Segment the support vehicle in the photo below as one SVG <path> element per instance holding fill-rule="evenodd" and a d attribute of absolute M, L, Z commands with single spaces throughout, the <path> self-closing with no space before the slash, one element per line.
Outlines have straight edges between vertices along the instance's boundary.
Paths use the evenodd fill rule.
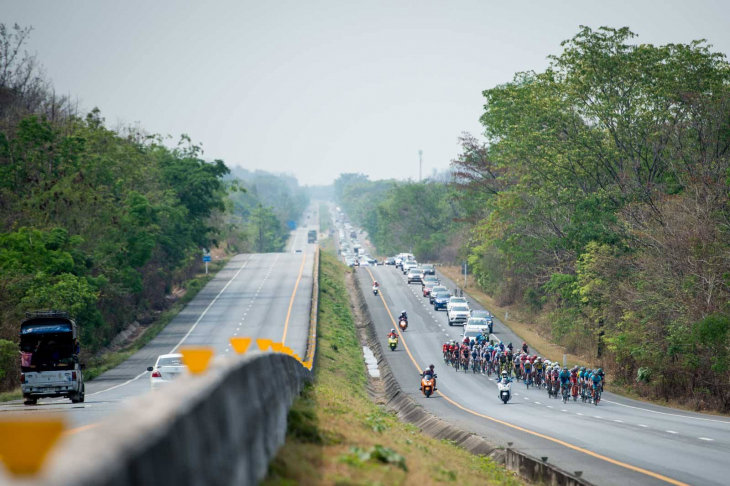
<path fill-rule="evenodd" d="M 38 398 L 53 397 L 67 397 L 73 403 L 85 402 L 85 389 L 82 371 L 84 367 L 79 361 L 80 349 L 76 322 L 70 318 L 68 313 L 56 310 L 28 312 L 20 327 L 21 377 L 21 388 L 25 405 L 36 405 Z"/>

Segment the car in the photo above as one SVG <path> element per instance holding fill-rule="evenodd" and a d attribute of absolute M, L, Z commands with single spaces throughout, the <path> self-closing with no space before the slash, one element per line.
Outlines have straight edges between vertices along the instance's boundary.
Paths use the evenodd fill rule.
<path fill-rule="evenodd" d="M 384 260 L 384 265 L 395 265 L 396 263 L 395 258 L 391 257 L 389 257 Z"/>
<path fill-rule="evenodd" d="M 420 267 L 423 269 L 425 275 L 435 275 L 435 266 L 432 264 L 424 264 Z"/>
<path fill-rule="evenodd" d="M 482 334 L 481 331 L 477 330 L 464 330 L 463 334 L 462 335 L 462 341 L 464 337 L 465 338 L 468 338 L 470 340 L 475 340 L 476 342 L 477 337 Z"/>
<path fill-rule="evenodd" d="M 416 282 L 420 283 L 422 281 L 423 275 L 423 271 L 420 269 L 415 268 L 408 271 L 408 275 L 407 280 L 409 284 L 412 283 Z"/>
<path fill-rule="evenodd" d="M 146 369 L 150 372 L 150 383 L 152 391 L 158 390 L 162 387 L 172 382 L 181 376 L 187 373 L 187 367 L 182 361 L 182 354 L 166 354 L 158 356 L 155 365 Z"/>
<path fill-rule="evenodd" d="M 466 304 L 454 304 L 447 308 L 447 318 L 450 326 L 457 324 L 465 323 L 468 319 L 470 315 L 470 310 Z"/>
<path fill-rule="evenodd" d="M 439 293 L 440 292 L 444 292 L 448 293 L 448 288 L 444 286 L 438 285 L 440 286 L 434 286 L 431 291 L 429 295 L 429 300 L 432 305 L 434 303 L 435 295 Z"/>
<path fill-rule="evenodd" d="M 432 290 L 432 288 L 439 285 L 439 280 L 431 276 L 425 276 L 422 281 L 422 291 L 424 297 L 428 297 Z"/>
<path fill-rule="evenodd" d="M 437 311 L 440 309 L 446 309 L 447 306 L 451 297 L 450 292 L 437 292 L 433 298 L 433 302 L 434 310 Z"/>
<path fill-rule="evenodd" d="M 447 312 L 454 305 L 458 304 L 462 304 L 467 306 L 468 309 L 468 303 L 467 298 L 454 296 L 450 300 L 449 305 L 447 308 Z"/>
<path fill-rule="evenodd" d="M 367 260 L 363 258 L 364 259 L 360 259 L 359 264 L 359 266 L 364 267 L 369 267 L 370 265 L 370 264 Z"/>
<path fill-rule="evenodd" d="M 410 260 L 403 263 L 402 268 L 404 274 L 407 274 L 409 270 L 414 269 L 418 267 L 418 263 L 414 260 Z"/>
<path fill-rule="evenodd" d="M 490 334 L 492 333 L 493 323 L 492 321 L 482 317 L 469 317 L 466 322 L 465 327 L 468 328 L 473 328 L 486 331 Z"/>

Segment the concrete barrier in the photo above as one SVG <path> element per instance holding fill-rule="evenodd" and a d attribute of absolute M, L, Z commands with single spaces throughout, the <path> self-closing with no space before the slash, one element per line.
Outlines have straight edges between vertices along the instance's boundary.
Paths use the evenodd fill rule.
<path fill-rule="evenodd" d="M 255 484 L 266 476 L 269 462 L 285 442 L 288 411 L 308 379 L 314 374 L 294 358 L 284 354 L 253 351 L 243 356 L 224 360 L 205 374 L 172 384 L 163 392 L 148 394 L 136 400 L 121 414 L 74 438 L 72 447 L 58 447 L 39 477 L 21 484 L 72 486 L 119 486 L 150 485 L 161 486 Z"/>
<path fill-rule="evenodd" d="M 580 478 L 578 478 L 555 466 L 539 460 L 523 452 L 508 448 L 505 455 L 505 465 L 508 469 L 516 472 L 522 477 L 533 483 L 544 484 L 554 486 L 591 486 L 592 484 Z"/>
<path fill-rule="evenodd" d="M 313 380 L 317 345 L 319 249 L 315 256 L 314 281 L 311 300 L 310 331 L 305 358 L 300 361 L 288 354 L 254 351 L 238 356 L 217 360 L 205 374 L 189 377 L 171 384 L 162 391 L 144 395 L 134 400 L 120 413 L 72 438 L 68 448 L 62 443 L 52 452 L 40 474 L 33 478 L 14 481 L 0 473 L 0 484 L 31 486 L 187 486 L 248 485 L 257 483 L 266 476 L 269 464 L 286 440 L 288 411 L 307 381 Z"/>

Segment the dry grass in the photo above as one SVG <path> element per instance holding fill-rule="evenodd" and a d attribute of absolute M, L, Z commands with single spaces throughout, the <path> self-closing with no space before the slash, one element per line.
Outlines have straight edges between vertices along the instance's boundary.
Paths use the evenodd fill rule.
<path fill-rule="evenodd" d="M 394 415 L 385 411 L 371 400 L 366 390 L 368 382 L 344 279 L 347 268 L 336 262 L 334 257 L 322 252 L 318 351 L 316 382 L 307 388 L 294 406 L 289 417 L 288 437 L 285 445 L 270 465 L 269 477 L 263 483 L 269 485 L 296 484 L 390 484 L 420 485 L 439 483 L 478 484 L 522 484 L 513 475 L 487 458 L 474 456 L 450 443 L 427 437 L 414 426 L 400 422 Z"/>

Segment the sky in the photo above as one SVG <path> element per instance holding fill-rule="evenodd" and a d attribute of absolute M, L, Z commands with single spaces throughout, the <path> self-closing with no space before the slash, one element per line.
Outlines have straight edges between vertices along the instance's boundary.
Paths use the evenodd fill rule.
<path fill-rule="evenodd" d="M 84 110 L 99 107 L 109 126 L 138 123 L 149 132 L 172 136 L 171 146 L 185 133 L 203 146 L 206 159 L 223 159 L 228 165 L 294 174 L 302 184 L 329 184 L 342 172 L 363 172 L 373 178 L 419 179 L 418 151 L 423 150 L 423 175 L 446 168 L 459 152 L 458 137 L 462 132 L 483 133 L 478 120 L 483 110 L 482 91 L 510 81 L 516 72 L 546 69 L 548 55 L 561 53 L 560 42 L 577 34 L 580 25 L 629 27 L 639 35 L 637 43 L 683 43 L 706 38 L 716 51 L 730 53 L 730 2 L 723 0 L 601 0 L 499 0 L 402 1 L 356 0 L 123 0 L 0 0 L 0 22 L 35 28 L 27 47 L 43 64 L 57 91 L 77 99 Z"/>

